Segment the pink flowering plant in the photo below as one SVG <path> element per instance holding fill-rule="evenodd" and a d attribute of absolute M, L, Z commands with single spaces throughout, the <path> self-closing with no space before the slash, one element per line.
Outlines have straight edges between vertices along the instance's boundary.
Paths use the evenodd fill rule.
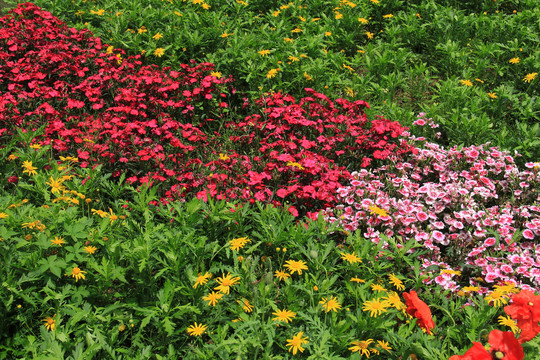
<path fill-rule="evenodd" d="M 348 186 L 339 189 L 340 204 L 323 212 L 327 220 L 340 223 L 348 231 L 361 231 L 365 237 L 375 243 L 384 242 L 389 237 L 396 238 L 400 247 L 413 238 L 428 252 L 420 256 L 422 271 L 431 275 L 424 281 L 428 284 L 433 283 L 455 292 L 466 286 L 480 286 L 480 293 L 486 293 L 490 285 L 511 282 L 525 289 L 540 289 L 540 248 L 537 243 L 540 236 L 540 195 L 538 191 L 540 180 L 540 163 L 526 163 L 526 170 L 520 170 L 509 153 L 488 145 L 445 148 L 420 138 L 409 137 L 418 143 L 418 152 L 406 157 L 394 157 L 392 165 L 385 165 L 375 169 L 365 169 L 352 173 L 353 179 Z M 437 128 L 431 119 L 427 121 L 420 116 L 415 125 Z"/>

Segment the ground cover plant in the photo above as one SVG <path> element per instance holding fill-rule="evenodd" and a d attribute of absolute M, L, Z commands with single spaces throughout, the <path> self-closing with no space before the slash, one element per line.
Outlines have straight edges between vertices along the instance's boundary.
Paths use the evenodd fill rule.
<path fill-rule="evenodd" d="M 184 358 L 188 359 L 241 358 L 284 359 L 290 358 L 473 359 L 534 359 L 539 350 L 539 231 L 538 162 L 528 161 L 520 168 L 518 154 L 503 151 L 492 144 L 448 148 L 417 137 L 439 138 L 437 122 L 421 113 L 409 130 L 397 122 L 369 115 L 367 102 L 328 96 L 309 88 L 295 98 L 283 90 L 250 99 L 236 87 L 237 82 L 208 62 L 192 62 L 163 69 L 93 36 L 88 31 L 69 28 L 51 14 L 26 3 L 0 21 L 1 157 L 0 224 L 1 298 L 0 355 L 10 358 Z"/>
<path fill-rule="evenodd" d="M 519 164 L 538 160 L 540 146 L 538 70 L 540 66 L 540 11 L 535 0 L 471 1 L 369 1 L 321 0 L 308 3 L 300 0 L 275 2 L 230 0 L 208 1 L 191 0 L 115 1 L 79 0 L 37 0 L 36 4 L 52 12 L 66 23 L 79 29 L 88 28 L 104 41 L 133 55 L 141 54 L 144 62 L 177 67 L 192 60 L 214 63 L 218 73 L 235 77 L 237 89 L 251 98 L 257 98 L 269 91 L 280 91 L 298 98 L 304 97 L 304 88 L 353 100 L 366 100 L 371 106 L 370 117 L 383 114 L 387 118 L 410 127 L 419 112 L 425 112 L 441 126 L 442 137 L 429 139 L 443 145 L 471 145 L 489 142 L 511 152 L 518 150 L 523 156 Z"/>

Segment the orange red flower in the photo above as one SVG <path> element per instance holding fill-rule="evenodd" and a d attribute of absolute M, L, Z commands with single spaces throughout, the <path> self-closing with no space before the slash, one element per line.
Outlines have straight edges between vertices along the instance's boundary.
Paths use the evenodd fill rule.
<path fill-rule="evenodd" d="M 518 293 L 511 296 L 512 304 L 504 307 L 504 311 L 513 319 L 517 321 L 517 324 L 521 331 L 518 339 L 520 344 L 532 340 L 540 331 L 540 327 L 538 324 L 540 321 L 540 295 L 535 295 L 532 291 L 526 290 L 522 290 Z"/>
<path fill-rule="evenodd" d="M 424 329 L 430 334 L 432 334 L 432 330 L 435 326 L 429 306 L 424 302 L 420 299 L 415 291 L 410 291 L 410 293 L 403 293 L 405 300 L 407 308 L 406 310 L 408 314 L 416 318 L 419 326 Z"/>

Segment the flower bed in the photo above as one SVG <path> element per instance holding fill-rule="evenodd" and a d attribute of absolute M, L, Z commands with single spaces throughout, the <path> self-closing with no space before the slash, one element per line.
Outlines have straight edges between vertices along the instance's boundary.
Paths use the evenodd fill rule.
<path fill-rule="evenodd" d="M 45 135 L 36 140 L 42 145 L 51 144 L 55 152 L 77 156 L 83 167 L 103 164 L 116 178 L 125 173 L 128 183 L 160 183 L 163 198 L 183 198 L 193 194 L 200 198 L 235 199 L 266 202 L 281 206 L 286 201 L 294 214 L 314 213 L 335 203 L 336 190 L 350 179 L 350 169 L 369 166 L 373 161 L 380 162 L 391 156 L 410 152 L 414 148 L 399 140 L 405 129 L 399 123 L 380 118 L 369 121 L 362 109 L 368 106 L 364 101 L 332 100 L 310 89 L 306 89 L 308 96 L 297 101 L 290 96 L 277 93 L 271 94 L 253 104 L 240 100 L 231 86 L 232 78 L 223 79 L 209 63 L 184 65 L 178 70 L 141 65 L 140 56 L 124 58 L 124 51 L 103 44 L 87 30 L 79 31 L 67 27 L 49 13 L 28 3 L 14 10 L 11 16 L 3 18 L 0 37 L 6 41 L 0 55 L 6 63 L 0 85 L 3 90 L 0 100 L 0 133 L 6 140 L 18 128 L 26 129 L 44 127 Z M 241 106 L 255 113 L 240 120 L 230 115 L 229 108 Z"/>

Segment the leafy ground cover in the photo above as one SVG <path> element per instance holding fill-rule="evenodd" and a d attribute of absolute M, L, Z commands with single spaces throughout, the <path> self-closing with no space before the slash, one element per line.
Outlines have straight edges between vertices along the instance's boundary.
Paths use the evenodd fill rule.
<path fill-rule="evenodd" d="M 310 88 L 297 95 L 294 89 L 248 96 L 241 73 L 237 82 L 210 62 L 171 63 L 170 69 L 150 64 L 133 44 L 122 48 L 109 45 L 86 30 L 72 29 L 50 13 L 26 3 L 1 20 L 0 138 L 2 166 L 0 200 L 1 292 L 0 355 L 10 358 L 183 358 L 190 359 L 239 358 L 284 359 L 290 358 L 473 359 L 534 359 L 539 350 L 540 275 L 538 165 L 489 144 L 448 148 L 420 138 L 437 139 L 442 126 L 424 113 L 413 119 L 410 131 L 398 122 L 369 115 L 369 104 L 355 98 L 330 97 Z M 179 2 L 176 6 L 192 6 L 204 14 L 205 2 Z M 154 1 L 148 11 L 169 10 L 169 3 Z M 94 1 L 96 20 L 104 15 Z M 343 9 L 355 9 L 354 3 L 341 3 Z M 230 4 L 246 11 L 243 1 Z M 361 6 L 377 9 L 374 0 Z M 275 17 L 295 7 L 288 4 Z M 333 10 L 335 20 L 345 11 Z M 461 11 L 472 11 L 463 2 Z"/>

